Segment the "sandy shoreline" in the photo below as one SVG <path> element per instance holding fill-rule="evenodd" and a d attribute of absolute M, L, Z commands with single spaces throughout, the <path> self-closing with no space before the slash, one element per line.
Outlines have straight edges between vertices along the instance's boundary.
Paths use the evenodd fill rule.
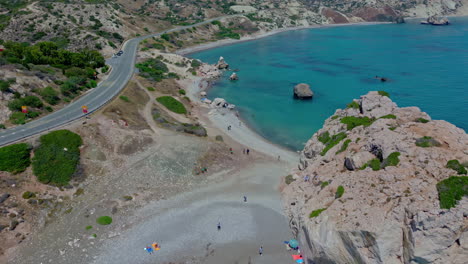
<path fill-rule="evenodd" d="M 289 31 L 310 29 L 327 28 L 333 27 L 356 26 L 376 25 L 385 24 L 392 24 L 392 22 L 355 22 L 357 23 L 335 24 L 319 24 L 315 25 L 305 26 L 286 28 L 281 28 L 266 32 L 264 31 L 251 35 L 242 37 L 238 40 L 234 39 L 229 39 L 219 40 L 214 42 L 202 44 L 178 50 L 174 53 L 185 56 L 197 52 L 218 47 L 222 46 L 235 44 L 248 41 L 251 41 L 271 36 L 280 33 Z"/>

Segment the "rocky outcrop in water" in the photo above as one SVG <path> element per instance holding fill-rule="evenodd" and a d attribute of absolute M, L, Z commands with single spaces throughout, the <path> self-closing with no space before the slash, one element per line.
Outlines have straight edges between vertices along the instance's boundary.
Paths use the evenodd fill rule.
<path fill-rule="evenodd" d="M 237 74 L 236 73 L 232 73 L 230 77 L 228 78 L 231 80 L 238 80 L 239 79 Z"/>
<path fill-rule="evenodd" d="M 215 66 L 219 69 L 227 69 L 229 68 L 229 64 L 225 62 L 224 58 L 221 56 L 218 61 L 216 65 Z"/>
<path fill-rule="evenodd" d="M 447 18 L 438 18 L 438 17 L 434 15 L 429 17 L 428 17 L 426 21 L 421 21 L 421 24 L 438 25 L 449 25 L 449 22 Z"/>
<path fill-rule="evenodd" d="M 386 96 L 379 95 L 384 93 L 371 92 L 350 104 L 347 109 L 339 109 L 307 143 L 302 152 L 298 169 L 291 174 L 295 181 L 283 188 L 283 198 L 291 226 L 301 243 L 301 252 L 305 257 L 307 263 L 379 263 L 404 264 L 441 263 L 466 263 L 466 254 L 468 246 L 468 197 L 463 198 L 453 209 L 441 209 L 436 184 L 458 173 L 446 167 L 448 160 L 457 160 L 466 165 L 468 160 L 468 137 L 465 131 L 445 121 L 434 121 L 417 107 L 400 108 Z M 439 144 L 425 144 L 434 140 Z M 301 180 L 310 175 L 310 181 Z"/>
<path fill-rule="evenodd" d="M 299 83 L 301 84 L 296 85 L 293 92 L 294 94 L 294 98 L 301 99 L 312 99 L 313 95 L 313 93 L 309 85 L 304 83 Z"/>

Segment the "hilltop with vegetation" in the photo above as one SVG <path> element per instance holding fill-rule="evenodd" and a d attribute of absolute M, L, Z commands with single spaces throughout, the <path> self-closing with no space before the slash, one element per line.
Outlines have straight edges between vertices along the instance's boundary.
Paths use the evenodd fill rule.
<path fill-rule="evenodd" d="M 371 92 L 348 104 L 346 109 L 338 109 L 335 114 L 326 120 L 323 127 L 308 141 L 302 153 L 298 169 L 286 178 L 283 193 L 286 209 L 291 220 L 291 226 L 301 240 L 301 253 L 317 263 L 465 263 L 468 238 L 466 214 L 468 207 L 468 178 L 467 174 L 468 158 L 468 136 L 465 131 L 445 121 L 433 120 L 417 107 L 400 108 L 390 100 L 388 92 Z"/>

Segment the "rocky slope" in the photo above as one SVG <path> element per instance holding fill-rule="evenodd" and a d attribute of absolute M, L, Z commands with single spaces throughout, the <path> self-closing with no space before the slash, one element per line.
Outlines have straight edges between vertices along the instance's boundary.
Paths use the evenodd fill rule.
<path fill-rule="evenodd" d="M 218 33 L 226 37 L 232 36 L 231 32 L 247 35 L 257 31 L 268 31 L 280 28 L 326 24 L 368 21 L 395 21 L 402 16 L 410 16 L 427 17 L 433 15 L 468 15 L 468 0 L 415 0 L 411 1 L 393 0 L 388 1 L 378 0 L 356 0 L 346 1 L 332 0 L 326 1 L 304 0 L 263 0 L 213 1 L 209 0 L 189 1 L 167 0 L 163 1 L 147 0 L 120 0 L 116 1 L 106 0 L 68 0 L 62 1 L 38 0 L 0 0 L 0 39 L 33 43 L 40 41 L 53 41 L 70 49 L 93 48 L 102 50 L 107 56 L 118 49 L 124 39 L 159 31 L 175 26 L 192 24 L 210 18 L 236 14 L 240 15 L 223 28 L 214 28 L 212 33 Z M 186 43 L 184 46 L 196 44 L 191 33 L 183 37 L 177 39 Z M 206 39 L 202 42 L 210 41 Z"/>
<path fill-rule="evenodd" d="M 301 251 L 310 263 L 466 263 L 466 253 L 468 249 L 468 197 L 463 197 L 457 206 L 449 210 L 441 209 L 436 184 L 458 172 L 445 167 L 448 161 L 456 159 L 466 166 L 468 159 L 468 137 L 465 131 L 445 121 L 433 120 L 417 107 L 400 108 L 381 92 L 372 92 L 349 104 L 347 109 L 339 109 L 307 143 L 302 153 L 298 169 L 290 176 L 286 177 L 286 184 L 283 193 L 286 210 L 289 215 L 291 227 L 297 235 L 302 245 Z"/>

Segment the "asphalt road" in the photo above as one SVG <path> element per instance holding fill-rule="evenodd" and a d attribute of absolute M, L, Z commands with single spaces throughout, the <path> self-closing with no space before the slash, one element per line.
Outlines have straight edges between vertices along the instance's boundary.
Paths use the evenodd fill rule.
<path fill-rule="evenodd" d="M 107 63 L 113 67 L 107 79 L 99 83 L 97 87 L 93 89 L 69 104 L 65 107 L 59 110 L 41 118 L 16 127 L 5 130 L 0 133 L 0 146 L 6 145 L 71 122 L 78 119 L 86 117 L 82 110 L 82 106 L 88 106 L 88 114 L 97 110 L 117 96 L 120 92 L 127 84 L 131 78 L 135 70 L 135 63 L 138 45 L 140 41 L 166 33 L 177 31 L 212 22 L 212 21 L 232 16 L 222 16 L 191 25 L 179 27 L 153 34 L 139 37 L 131 39 L 125 42 L 122 49 L 125 52 L 120 56 L 113 58 L 107 59 Z"/>

